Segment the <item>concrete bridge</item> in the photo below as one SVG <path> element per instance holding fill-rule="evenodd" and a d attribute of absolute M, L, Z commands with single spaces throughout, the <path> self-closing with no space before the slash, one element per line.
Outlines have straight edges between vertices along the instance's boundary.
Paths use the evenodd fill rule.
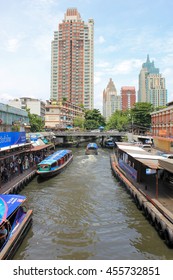
<path fill-rule="evenodd" d="M 76 137 L 122 137 L 126 136 L 126 134 L 125 132 L 113 131 L 102 131 L 104 132 L 96 131 L 72 131 L 68 130 L 70 131 L 60 131 L 54 132 L 55 136 L 58 137 L 69 137 L 67 136 Z"/>
<path fill-rule="evenodd" d="M 80 143 L 89 141 L 93 141 L 100 138 L 101 141 L 99 141 L 103 144 L 105 139 L 111 137 L 115 139 L 115 141 L 121 141 L 122 139 L 122 137 L 126 136 L 126 133 L 117 131 L 101 131 L 97 130 L 91 131 L 72 131 L 68 130 L 70 131 L 58 131 L 54 132 L 54 133 L 56 137 L 55 141 L 58 143 L 61 138 L 61 143 L 65 145 L 66 144 L 74 144 L 78 146 Z M 56 143 L 55 144 L 56 146 Z"/>

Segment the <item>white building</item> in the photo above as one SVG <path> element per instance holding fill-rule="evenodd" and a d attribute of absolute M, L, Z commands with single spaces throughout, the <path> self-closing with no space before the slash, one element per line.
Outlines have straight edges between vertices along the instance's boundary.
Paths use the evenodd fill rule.
<path fill-rule="evenodd" d="M 26 109 L 26 108 L 30 109 L 30 113 L 33 114 L 35 114 L 43 118 L 44 118 L 45 114 L 45 103 L 42 101 L 41 100 L 27 97 L 24 97 L 20 98 L 12 100 L 9 101 L 9 105 L 13 106 L 20 109 Z"/>

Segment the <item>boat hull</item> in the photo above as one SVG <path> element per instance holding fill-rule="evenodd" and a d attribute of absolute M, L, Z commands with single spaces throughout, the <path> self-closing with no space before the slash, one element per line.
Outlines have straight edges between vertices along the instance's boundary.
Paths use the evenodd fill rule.
<path fill-rule="evenodd" d="M 22 221 L 12 235 L 7 239 L 6 243 L 0 253 L 0 260 L 3 260 L 12 259 L 12 258 L 15 254 L 18 248 L 22 242 L 30 228 L 32 224 L 32 210 L 28 210 L 25 216 Z"/>

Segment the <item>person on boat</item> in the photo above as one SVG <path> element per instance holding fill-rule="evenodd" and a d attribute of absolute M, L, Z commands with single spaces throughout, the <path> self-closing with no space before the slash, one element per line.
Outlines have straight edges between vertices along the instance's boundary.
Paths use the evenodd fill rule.
<path fill-rule="evenodd" d="M 7 237 L 8 232 L 4 225 L 2 225 L 0 229 L 0 247 L 3 245 Z"/>

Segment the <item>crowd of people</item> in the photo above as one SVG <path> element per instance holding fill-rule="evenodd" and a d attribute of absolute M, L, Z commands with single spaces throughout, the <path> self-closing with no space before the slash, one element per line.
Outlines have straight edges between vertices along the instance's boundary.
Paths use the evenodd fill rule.
<path fill-rule="evenodd" d="M 46 156 L 46 152 L 42 152 L 44 151 L 37 153 L 34 154 L 32 153 L 19 156 L 14 156 L 5 160 L 0 161 L 0 187 L 5 183 L 27 170 L 31 168 L 36 167 L 38 163 L 42 161 L 45 157 Z"/>

